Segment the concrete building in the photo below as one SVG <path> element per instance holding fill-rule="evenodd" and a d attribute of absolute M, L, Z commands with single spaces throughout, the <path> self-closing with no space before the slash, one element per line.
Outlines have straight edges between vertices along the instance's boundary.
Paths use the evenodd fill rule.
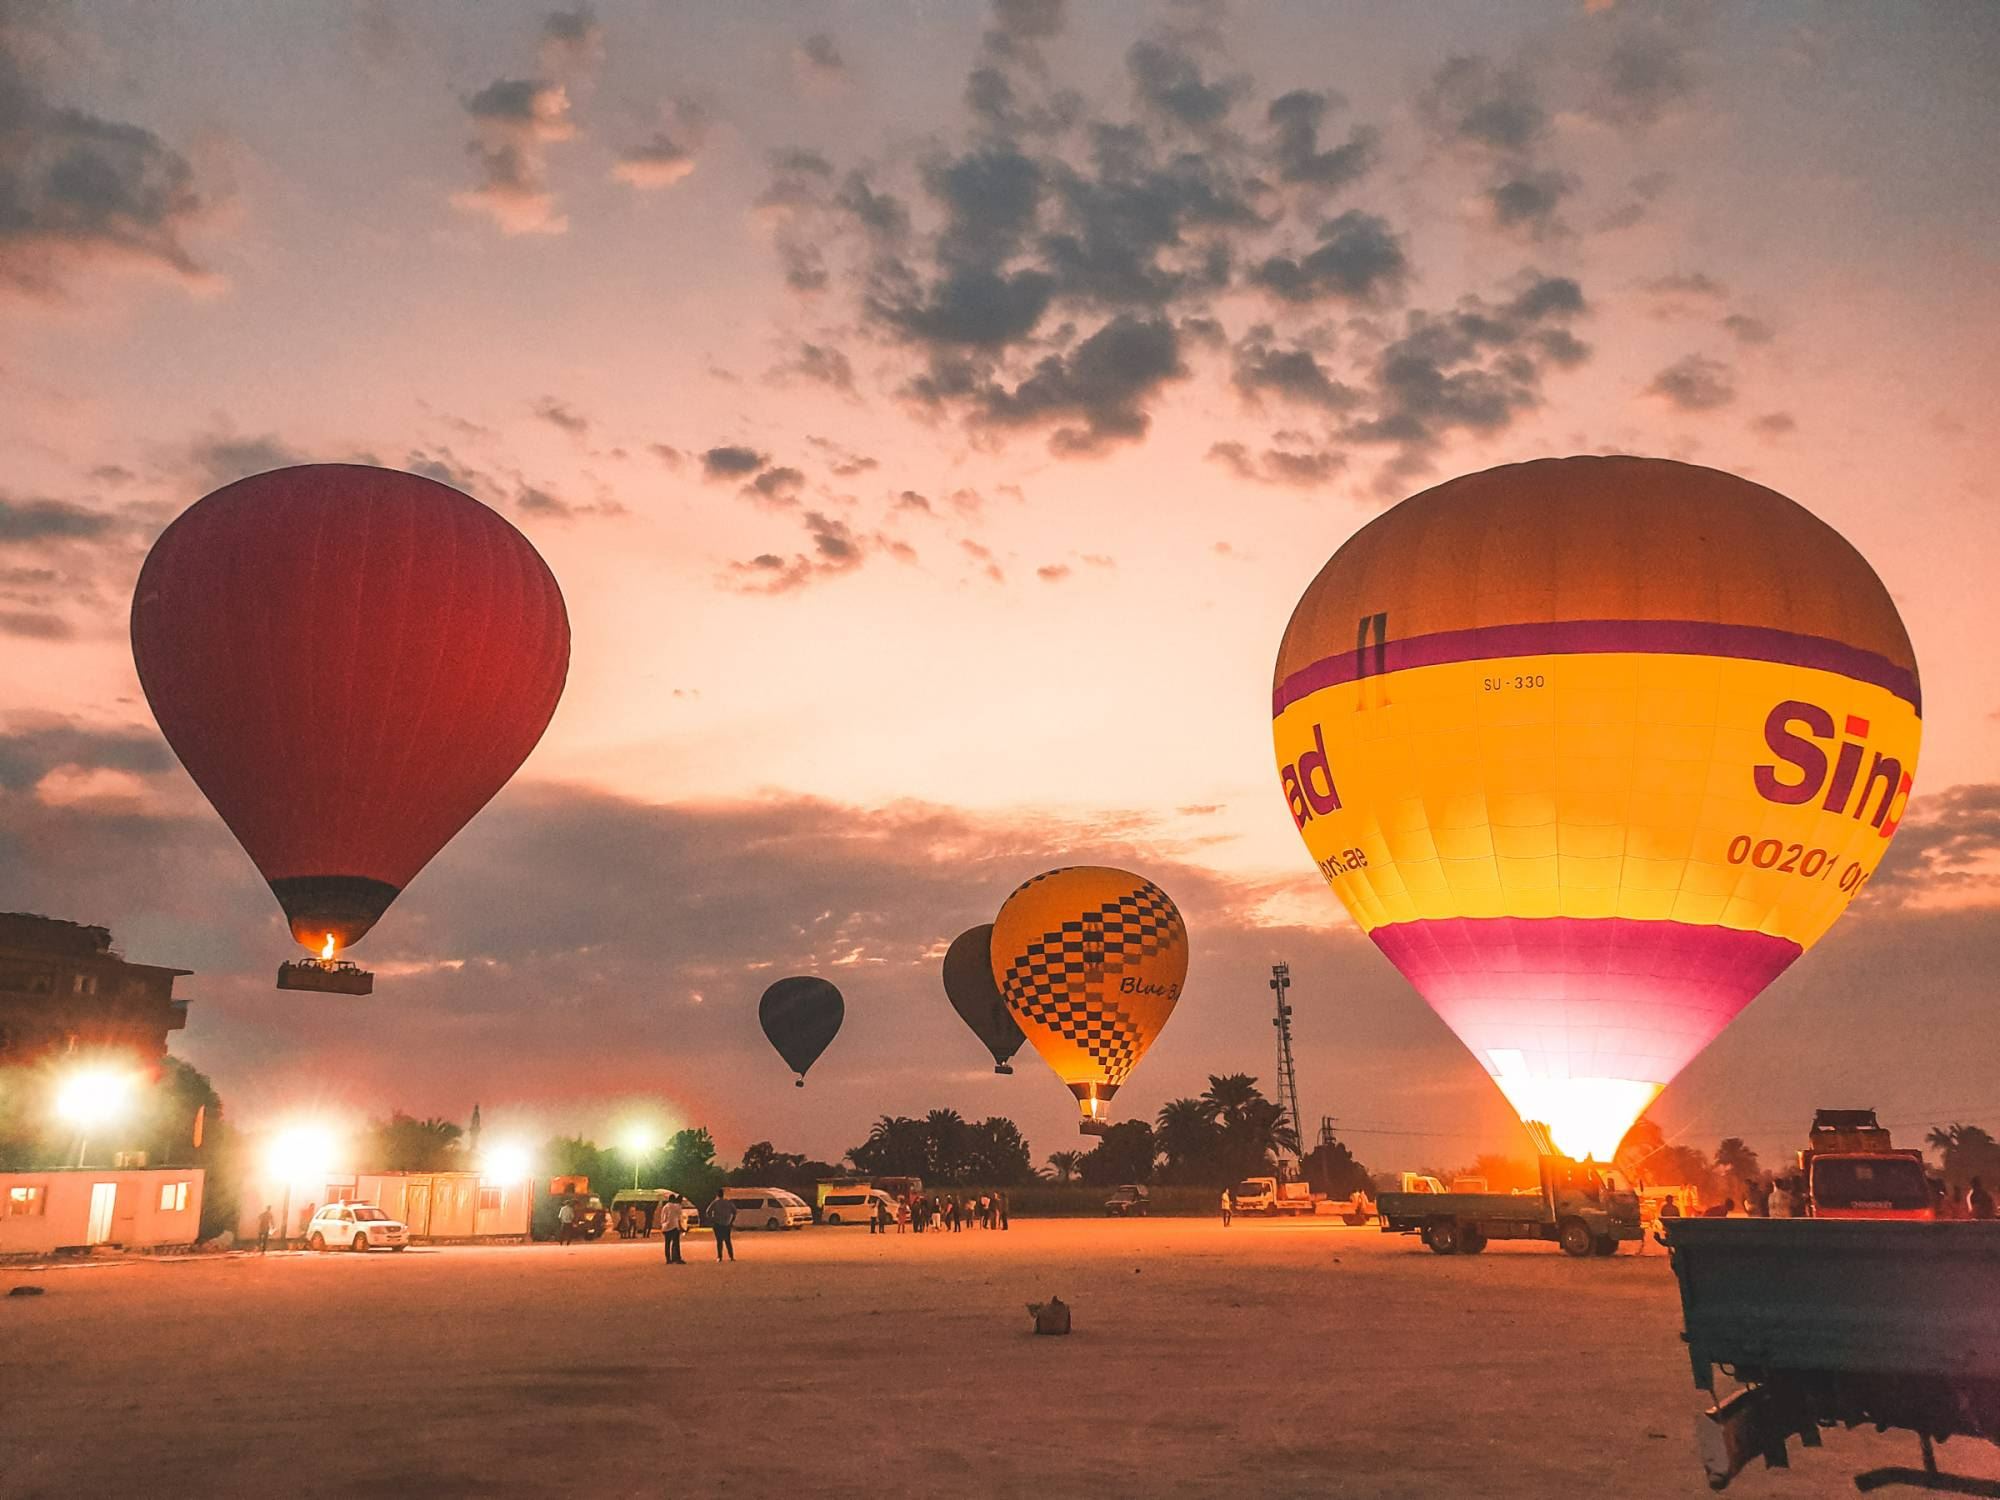
<path fill-rule="evenodd" d="M 70 1052 L 123 1052 L 150 1068 L 166 1054 L 169 1033 L 185 1027 L 188 1001 L 173 996 L 174 981 L 192 971 L 131 963 L 114 951 L 108 929 L 22 913 L 0 913 L 0 1068 L 36 1063 Z"/>
<path fill-rule="evenodd" d="M 267 1204 L 281 1221 L 289 1217 L 289 1234 L 297 1238 L 311 1209 L 332 1202 L 372 1203 L 407 1226 L 414 1241 L 527 1239 L 533 1205 L 532 1182 L 490 1179 L 477 1172 L 396 1172 L 360 1173 L 328 1171 L 289 1184 L 268 1172 L 244 1182 L 237 1239 L 255 1243 L 257 1219 Z"/>
<path fill-rule="evenodd" d="M 191 1246 L 197 1238 L 205 1176 L 201 1169 L 187 1167 L 145 1170 L 65 1169 L 0 1174 L 0 1255 L 44 1254 L 59 1250 L 104 1245 L 133 1250 Z"/>

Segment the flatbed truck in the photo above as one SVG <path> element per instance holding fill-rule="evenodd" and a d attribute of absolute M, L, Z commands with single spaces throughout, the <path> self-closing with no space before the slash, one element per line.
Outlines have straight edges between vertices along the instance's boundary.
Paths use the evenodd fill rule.
<path fill-rule="evenodd" d="M 1417 1234 L 1437 1255 L 1477 1254 L 1493 1239 L 1551 1240 L 1573 1258 L 1614 1255 L 1619 1244 L 1641 1239 L 1639 1199 L 1597 1164 L 1544 1155 L 1540 1160 L 1538 1191 L 1509 1193 L 1408 1192 L 1384 1193 L 1376 1200 L 1384 1233 Z"/>

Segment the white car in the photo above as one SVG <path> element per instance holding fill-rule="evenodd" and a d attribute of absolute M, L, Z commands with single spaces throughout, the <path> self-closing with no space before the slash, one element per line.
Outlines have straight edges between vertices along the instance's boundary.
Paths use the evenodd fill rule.
<path fill-rule="evenodd" d="M 832 1226 L 865 1224 L 875 1220 L 880 1208 L 886 1204 L 889 1211 L 889 1223 L 896 1223 L 900 1208 L 890 1195 L 878 1189 L 849 1189 L 844 1191 L 825 1194 L 822 1203 L 823 1223 Z"/>
<path fill-rule="evenodd" d="M 728 1187 L 723 1190 L 723 1196 L 735 1205 L 737 1212 L 735 1227 L 774 1230 L 804 1227 L 812 1222 L 812 1211 L 803 1199 L 788 1191 L 776 1188 Z"/>
<path fill-rule="evenodd" d="M 306 1241 L 315 1252 L 340 1247 L 363 1253 L 376 1247 L 398 1251 L 405 1249 L 408 1242 L 408 1228 L 374 1205 L 362 1203 L 326 1204 L 315 1213 L 307 1228 Z"/>

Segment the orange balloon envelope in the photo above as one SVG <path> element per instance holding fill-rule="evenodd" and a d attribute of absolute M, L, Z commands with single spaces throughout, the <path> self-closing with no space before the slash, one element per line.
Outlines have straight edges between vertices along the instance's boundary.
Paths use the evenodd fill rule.
<path fill-rule="evenodd" d="M 1755 996 L 1830 927 L 1877 867 L 1908 803 L 1921 732 L 1917 664 L 1897 610 L 1867 562 L 1833 530 L 1783 495 L 1720 471 L 1655 459 L 1590 457 L 1526 462 L 1457 479 L 1404 501 L 1362 529 L 1337 552 L 1300 599 L 1278 652 L 1273 697 L 1275 753 L 1287 807 L 1322 875 L 1359 924 L 1473 1052 L 1523 1118 L 1544 1123 L 1567 1154 L 1605 1158 L 1655 1096 Z"/>
<path fill-rule="evenodd" d="M 1143 877 L 1119 869 L 1083 866 L 1052 870 L 1027 881 L 1010 896 L 994 920 L 990 949 L 994 979 L 1027 1040 L 1079 1100 L 1084 1133 L 1103 1133 L 1106 1106 L 1165 1025 L 1184 987 L 1188 960 L 1188 934 L 1178 909 L 1164 891 Z"/>
<path fill-rule="evenodd" d="M 331 463 L 276 470 L 233 483 L 198 501 L 165 529 L 141 567 L 130 624 L 139 679 L 167 741 L 270 884 L 298 940 L 327 958 L 360 939 L 419 870 L 506 782 L 538 742 L 564 688 L 571 638 L 557 582 L 529 542 L 500 515 L 457 490 L 413 474 Z"/>

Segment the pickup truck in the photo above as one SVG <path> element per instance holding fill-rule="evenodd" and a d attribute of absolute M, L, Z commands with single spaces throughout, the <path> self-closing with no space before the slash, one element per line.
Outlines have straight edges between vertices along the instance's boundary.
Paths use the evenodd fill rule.
<path fill-rule="evenodd" d="M 1273 1177 L 1250 1177 L 1239 1182 L 1230 1190 L 1234 1212 L 1242 1214 L 1259 1214 L 1267 1216 L 1292 1215 L 1310 1215 L 1316 1212 L 1318 1198 L 1306 1183 L 1294 1181 L 1281 1182 Z"/>
<path fill-rule="evenodd" d="M 1715 1397 L 1719 1367 L 1741 1387 L 1707 1409 L 1698 1423 L 1698 1446 L 1710 1487 L 1719 1491 L 1754 1458 L 1787 1468 L 1789 1443 L 1818 1448 L 1822 1428 L 1868 1426 L 1913 1430 L 1920 1438 L 1923 1468 L 1886 1468 L 1855 1476 L 1855 1488 L 1865 1491 L 1891 1484 L 1992 1495 L 1992 1483 L 1937 1472 L 1934 1442 L 1963 1436 L 2000 1444 L 2000 1222 L 1694 1218 L 1664 1221 L 1664 1234 L 1681 1295 L 1686 1341 L 1696 1386 Z"/>
<path fill-rule="evenodd" d="M 1382 1194 L 1377 1202 L 1384 1233 L 1417 1233 L 1435 1254 L 1477 1254 L 1493 1239 L 1526 1239 L 1554 1241 L 1571 1257 L 1612 1256 L 1620 1243 L 1640 1240 L 1639 1199 L 1593 1163 L 1546 1156 L 1540 1159 L 1540 1191 L 1505 1194 L 1488 1193 L 1410 1192 Z"/>
<path fill-rule="evenodd" d="M 1105 1200 L 1104 1207 L 1107 1214 L 1115 1217 L 1150 1216 L 1150 1200 L 1149 1189 L 1146 1185 L 1128 1184 L 1119 1187 Z"/>

